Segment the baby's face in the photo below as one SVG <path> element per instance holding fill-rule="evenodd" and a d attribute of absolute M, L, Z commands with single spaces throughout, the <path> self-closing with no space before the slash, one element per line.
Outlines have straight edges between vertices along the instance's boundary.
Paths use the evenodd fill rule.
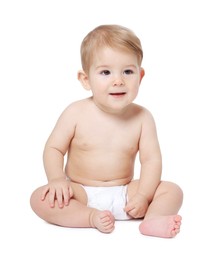
<path fill-rule="evenodd" d="M 144 75 L 144 70 L 140 66 L 136 55 L 132 53 L 126 51 L 122 51 L 106 47 L 97 51 L 92 63 L 89 71 L 88 78 L 89 86 L 93 94 L 93 99 L 97 106 L 106 112 L 115 113 L 119 113 L 125 110 L 125 109 L 137 96 L 141 80 Z"/>

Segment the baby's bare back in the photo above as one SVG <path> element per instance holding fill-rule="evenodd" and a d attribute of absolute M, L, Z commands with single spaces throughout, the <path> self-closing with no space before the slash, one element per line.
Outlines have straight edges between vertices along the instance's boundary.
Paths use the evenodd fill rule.
<path fill-rule="evenodd" d="M 128 112 L 122 116 L 112 115 L 104 113 L 94 106 L 92 106 L 81 114 L 77 122 L 74 135 L 69 148 L 66 166 L 66 174 L 74 181 L 85 185 L 96 186 L 108 186 L 125 184 L 130 182 L 134 173 L 134 166 L 135 158 L 137 153 L 141 130 L 141 119 L 140 107 L 132 104 L 131 112 Z"/>

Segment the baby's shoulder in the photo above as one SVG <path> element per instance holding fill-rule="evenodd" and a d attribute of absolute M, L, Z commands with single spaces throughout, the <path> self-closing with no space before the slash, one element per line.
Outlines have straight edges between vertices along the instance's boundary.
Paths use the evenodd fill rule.
<path fill-rule="evenodd" d="M 88 105 L 90 102 L 88 98 L 86 99 L 84 99 L 76 101 L 73 102 L 68 105 L 63 112 L 68 113 L 74 113 L 74 112 L 76 113 L 81 112 L 86 109 L 87 109 Z"/>
<path fill-rule="evenodd" d="M 150 126 L 155 125 L 155 120 L 152 114 L 149 109 L 143 106 L 135 104 L 133 104 L 133 109 L 131 110 L 135 112 L 133 112 L 133 116 L 142 126 L 146 126 L 146 127 L 150 125 Z"/>
<path fill-rule="evenodd" d="M 145 117 L 149 117 L 151 116 L 152 118 L 152 115 L 150 111 L 150 110 L 143 106 L 133 103 L 132 105 L 132 109 L 133 113 L 138 114 L 136 115 L 140 115 L 139 116 L 144 118 Z"/>
<path fill-rule="evenodd" d="M 84 114 L 87 109 L 88 103 L 89 103 L 88 99 L 82 99 L 84 100 L 79 100 L 71 103 L 63 110 L 59 118 L 60 119 L 67 121 L 73 122 L 77 122 L 82 115 Z"/>

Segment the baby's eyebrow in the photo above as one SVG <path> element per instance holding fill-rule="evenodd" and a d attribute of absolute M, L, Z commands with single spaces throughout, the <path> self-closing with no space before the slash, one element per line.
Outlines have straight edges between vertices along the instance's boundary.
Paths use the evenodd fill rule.
<path fill-rule="evenodd" d="M 101 64 L 97 66 L 97 68 L 102 67 L 109 67 L 109 65 L 105 64 Z"/>
<path fill-rule="evenodd" d="M 124 66 L 127 67 L 132 67 L 136 68 L 136 65 L 132 64 Z"/>
<path fill-rule="evenodd" d="M 108 69 L 111 67 L 108 65 L 100 65 L 95 68 L 97 69 L 104 69 L 102 68 L 107 69 Z M 123 66 L 123 68 L 132 68 L 130 67 L 136 68 L 136 65 L 132 64 L 128 64 L 128 65 Z"/>

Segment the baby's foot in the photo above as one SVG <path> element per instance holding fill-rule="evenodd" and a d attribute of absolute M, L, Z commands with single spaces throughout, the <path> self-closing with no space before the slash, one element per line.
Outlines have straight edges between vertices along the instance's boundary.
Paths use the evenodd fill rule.
<path fill-rule="evenodd" d="M 104 233 L 111 233 L 114 229 L 114 225 L 115 221 L 114 217 L 110 211 L 104 210 L 106 211 L 93 210 L 90 215 L 90 224 L 91 226 L 96 228 L 100 231 Z"/>
<path fill-rule="evenodd" d="M 180 230 L 181 220 L 182 220 L 181 216 L 177 215 L 172 215 L 168 216 L 159 216 L 143 220 L 139 227 L 140 232 L 144 235 L 154 236 L 158 237 L 169 238 L 175 237 L 179 232 Z"/>

